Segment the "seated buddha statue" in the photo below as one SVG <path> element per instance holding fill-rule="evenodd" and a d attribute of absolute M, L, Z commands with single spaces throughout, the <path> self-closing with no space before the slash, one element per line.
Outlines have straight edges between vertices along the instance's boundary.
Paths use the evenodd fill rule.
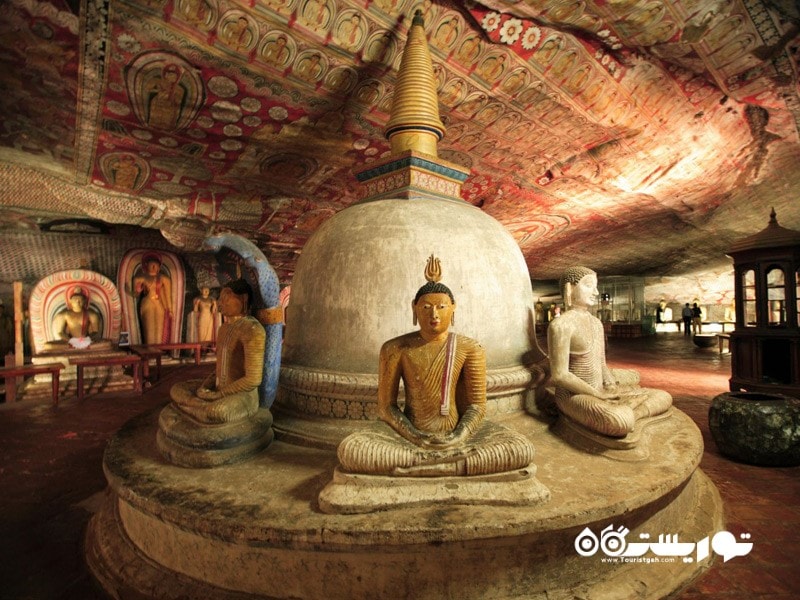
<path fill-rule="evenodd" d="M 182 466 L 203 467 L 220 465 L 238 460 L 268 445 L 272 439 L 272 417 L 268 408 L 260 408 L 258 388 L 262 381 L 266 335 L 264 327 L 253 317 L 248 314 L 252 299 L 252 289 L 243 279 L 226 284 L 221 291 L 217 305 L 225 320 L 218 332 L 216 371 L 204 380 L 192 380 L 175 384 L 170 391 L 172 402 L 162 411 L 159 421 L 158 446 L 171 461 Z"/>
<path fill-rule="evenodd" d="M 78 284 L 69 288 L 66 293 L 66 307 L 58 312 L 53 318 L 52 329 L 59 339 L 48 342 L 44 347 L 49 350 L 66 349 L 86 349 L 90 347 L 93 349 L 106 348 L 110 347 L 110 341 L 101 339 L 101 319 L 99 314 L 90 307 L 90 295 L 87 289 Z"/>
<path fill-rule="evenodd" d="M 551 374 L 551 382 L 555 388 L 555 404 L 561 414 L 591 432 L 612 438 L 623 438 L 632 432 L 640 420 L 665 413 L 672 406 L 672 397 L 665 391 L 638 387 L 638 372 L 622 370 L 611 370 L 606 363 L 604 330 L 601 321 L 589 312 L 598 297 L 596 272 L 583 267 L 572 267 L 563 274 L 560 281 L 561 292 L 567 310 L 549 325 L 548 334 Z"/>
<path fill-rule="evenodd" d="M 485 352 L 476 340 L 449 331 L 457 306 L 451 290 L 440 282 L 441 268 L 439 260 L 430 256 L 425 272 L 428 282 L 419 289 L 412 303 L 413 319 L 420 329 L 387 341 L 380 350 L 378 384 L 378 416 L 391 428 L 384 431 L 365 431 L 353 433 L 341 442 L 337 452 L 341 468 L 344 472 L 377 475 L 425 477 L 429 476 L 484 475 L 526 468 L 533 462 L 534 448 L 525 437 L 500 425 L 484 421 L 486 398 L 486 375 Z M 398 396 L 400 380 L 404 382 L 405 400 L 401 408 Z"/>

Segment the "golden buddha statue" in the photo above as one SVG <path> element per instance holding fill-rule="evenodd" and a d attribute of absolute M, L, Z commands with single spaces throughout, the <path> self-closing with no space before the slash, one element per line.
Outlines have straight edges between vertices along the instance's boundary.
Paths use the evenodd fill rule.
<path fill-rule="evenodd" d="M 142 330 L 142 339 L 144 344 L 156 344 L 168 342 L 170 323 L 172 316 L 172 295 L 170 278 L 165 274 L 161 272 L 162 261 L 160 256 L 154 252 L 147 252 L 142 257 L 142 273 L 136 276 L 133 281 L 135 294 L 139 296 L 139 313 Z"/>
<path fill-rule="evenodd" d="M 632 432 L 641 419 L 666 413 L 672 405 L 672 397 L 665 391 L 638 387 L 638 372 L 622 370 L 611 370 L 606 364 L 604 330 L 601 321 L 588 311 L 595 304 L 598 294 L 596 272 L 583 267 L 572 267 L 563 274 L 560 281 L 561 291 L 567 310 L 551 322 L 548 329 L 548 341 L 551 370 L 551 381 L 555 388 L 555 403 L 560 413 L 590 432 L 614 438 L 623 438 Z"/>
<path fill-rule="evenodd" d="M 198 385 L 196 381 L 177 383 L 171 390 L 171 398 L 178 408 L 201 423 L 217 423 L 235 421 L 254 415 L 259 406 L 258 387 L 262 379 L 266 333 L 263 326 L 253 317 L 248 315 L 248 308 L 252 301 L 252 292 L 245 280 L 237 280 L 226 285 L 221 291 L 218 303 L 219 309 L 225 319 L 218 332 L 218 352 L 215 373 Z"/>
<path fill-rule="evenodd" d="M 70 287 L 66 292 L 66 307 L 54 315 L 52 326 L 53 333 L 58 336 L 58 340 L 47 342 L 44 348 L 51 350 L 69 348 L 76 349 L 97 348 L 101 345 L 105 348 L 110 347 L 110 341 L 101 339 L 101 317 L 90 305 L 90 295 L 87 289 L 79 285 Z"/>
<path fill-rule="evenodd" d="M 430 256 L 425 272 L 428 283 L 419 289 L 412 303 L 414 322 L 420 329 L 387 341 L 380 350 L 378 384 L 378 416 L 394 431 L 380 432 L 357 432 L 344 439 L 338 447 L 338 456 L 343 472 L 398 476 L 417 476 L 487 475 L 528 467 L 533 462 L 534 448 L 525 437 L 502 426 L 484 421 L 486 398 L 486 370 L 484 350 L 476 340 L 448 331 L 453 321 L 456 305 L 452 292 L 440 282 L 441 272 L 440 260 Z M 404 382 L 405 400 L 402 409 L 398 398 L 400 380 Z"/>
<path fill-rule="evenodd" d="M 159 418 L 158 445 L 163 454 L 175 465 L 191 467 L 211 467 L 240 460 L 269 445 L 273 437 L 271 413 L 268 408 L 260 408 L 258 390 L 263 374 L 266 331 L 256 319 L 248 314 L 252 299 L 252 291 L 248 283 L 241 279 L 225 285 L 219 296 L 218 307 L 225 320 L 218 331 L 216 370 L 204 380 L 192 380 L 175 384 L 170 391 L 172 402 L 163 409 Z"/>

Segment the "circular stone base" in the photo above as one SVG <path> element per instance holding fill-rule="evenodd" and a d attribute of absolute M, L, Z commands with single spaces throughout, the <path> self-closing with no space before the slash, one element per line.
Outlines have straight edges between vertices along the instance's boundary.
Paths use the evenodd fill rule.
<path fill-rule="evenodd" d="M 660 598 L 679 590 L 709 566 L 712 557 L 686 562 L 679 557 L 660 557 L 651 553 L 636 559 L 611 559 L 600 552 L 589 557 L 577 554 L 574 541 L 587 527 L 599 537 L 607 526 L 628 528 L 627 541 L 637 541 L 640 535 L 678 534 L 681 541 L 696 542 L 723 527 L 720 497 L 711 482 L 697 468 L 702 452 L 702 435 L 687 416 L 675 409 L 671 417 L 649 427 L 644 442 L 656 449 L 647 461 L 626 463 L 578 451 L 548 431 L 548 426 L 525 414 L 501 421 L 531 439 L 536 448 L 537 477 L 551 492 L 550 502 L 531 506 L 418 506 L 358 515 L 328 515 L 319 510 L 318 494 L 332 478 L 337 462 L 334 452 L 275 441 L 269 449 L 244 462 L 209 470 L 182 469 L 165 463 L 153 445 L 158 413 L 147 413 L 127 423 L 109 445 L 103 462 L 111 490 L 106 506 L 92 519 L 87 534 L 87 560 L 98 581 L 114 597 L 197 598 L 236 598 L 251 597 L 325 599 L 382 598 L 440 599 L 445 598 Z"/>
<path fill-rule="evenodd" d="M 720 452 L 735 459 L 751 464 L 769 466 L 800 466 L 800 400 L 783 395 L 753 392 L 727 392 L 714 397 L 709 410 L 709 428 Z"/>

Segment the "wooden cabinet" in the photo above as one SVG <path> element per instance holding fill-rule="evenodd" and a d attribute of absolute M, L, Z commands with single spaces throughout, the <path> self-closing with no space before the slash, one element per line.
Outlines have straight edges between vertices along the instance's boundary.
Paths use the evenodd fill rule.
<path fill-rule="evenodd" d="M 781 393 L 800 398 L 800 233 L 779 226 L 773 210 L 767 229 L 736 243 L 728 253 L 734 259 L 736 312 L 736 326 L 730 337 L 730 347 L 732 357 L 730 387 L 731 391 L 755 391 Z"/>

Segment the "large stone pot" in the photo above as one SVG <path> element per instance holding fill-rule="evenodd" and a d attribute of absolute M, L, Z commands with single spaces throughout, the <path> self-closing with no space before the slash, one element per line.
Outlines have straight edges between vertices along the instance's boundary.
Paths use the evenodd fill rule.
<path fill-rule="evenodd" d="M 703 348 L 708 348 L 714 346 L 717 342 L 717 334 L 694 334 L 693 337 L 693 341 L 696 346 Z"/>
<path fill-rule="evenodd" d="M 713 399 L 709 412 L 709 427 L 718 448 L 725 455 L 750 464 L 769 466 L 794 466 L 800 464 L 800 400 L 779 394 L 744 392 L 729 392 L 718 395 Z"/>

